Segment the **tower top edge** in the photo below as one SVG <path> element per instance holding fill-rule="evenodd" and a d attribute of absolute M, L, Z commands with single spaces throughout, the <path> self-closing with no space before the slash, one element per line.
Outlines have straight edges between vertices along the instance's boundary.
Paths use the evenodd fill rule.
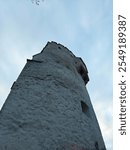
<path fill-rule="evenodd" d="M 76 70 L 77 70 L 79 74 L 81 74 L 82 77 L 85 82 L 85 84 L 89 81 L 88 72 L 88 70 L 83 60 L 82 59 L 82 58 L 75 56 L 68 48 L 61 44 L 54 41 L 48 41 L 44 48 L 43 48 L 41 52 L 35 55 L 33 55 L 33 61 L 38 61 L 36 62 L 42 61 L 46 59 L 50 59 L 50 58 L 55 60 L 55 58 L 58 62 L 58 60 L 63 62 L 69 65 L 70 64 L 72 63 L 76 68 Z"/>

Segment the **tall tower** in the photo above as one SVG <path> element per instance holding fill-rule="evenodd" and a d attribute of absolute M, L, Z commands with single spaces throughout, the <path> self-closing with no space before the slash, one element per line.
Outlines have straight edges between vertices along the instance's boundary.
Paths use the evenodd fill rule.
<path fill-rule="evenodd" d="M 70 51 L 65 47 L 60 44 L 53 42 L 48 42 L 44 49 L 40 53 L 33 56 L 32 60 L 28 59 L 26 64 L 24 68 L 16 81 L 11 87 L 11 91 L 0 113 L 0 150 L 106 150 L 99 126 L 96 117 L 85 85 L 86 85 L 89 80 L 87 68 L 81 58 L 77 57 Z"/>

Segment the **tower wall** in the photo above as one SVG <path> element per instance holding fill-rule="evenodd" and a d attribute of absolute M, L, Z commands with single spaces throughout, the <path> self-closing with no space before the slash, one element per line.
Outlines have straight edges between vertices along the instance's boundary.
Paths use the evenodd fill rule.
<path fill-rule="evenodd" d="M 54 42 L 49 42 L 42 51 L 40 54 L 34 55 L 32 60 L 27 60 L 26 64 L 18 78 L 11 87 L 11 91 L 0 113 L 0 149 L 3 150 L 105 150 L 105 146 L 103 140 L 97 120 L 85 85 L 89 81 L 87 68 L 81 58 L 75 56 L 65 47 L 61 45 Z"/>

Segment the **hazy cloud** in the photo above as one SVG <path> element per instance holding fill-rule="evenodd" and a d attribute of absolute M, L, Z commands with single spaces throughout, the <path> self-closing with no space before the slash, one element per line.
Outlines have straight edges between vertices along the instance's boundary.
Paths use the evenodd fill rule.
<path fill-rule="evenodd" d="M 67 0 L 66 1 L 60 0 L 44 0 L 39 6 L 32 4 L 30 0 L 26 0 L 18 1 L 16 0 L 10 1 L 0 0 L 0 20 L 1 24 L 0 33 L 0 39 L 1 43 L 0 48 L 0 67 L 1 71 L 0 80 L 0 93 L 1 97 L 0 102 L 1 107 L 10 90 L 11 86 L 18 76 L 25 64 L 27 58 L 31 58 L 31 56 L 37 53 L 42 50 L 43 46 L 49 41 L 53 40 L 62 44 L 69 48 L 75 55 L 82 57 L 85 62 L 87 66 L 89 71 L 90 81 L 87 86 L 91 97 L 94 108 L 96 112 L 105 142 L 108 150 L 112 150 L 112 0 L 90 0 L 83 0 L 81 1 L 77 0 L 73 1 Z"/>

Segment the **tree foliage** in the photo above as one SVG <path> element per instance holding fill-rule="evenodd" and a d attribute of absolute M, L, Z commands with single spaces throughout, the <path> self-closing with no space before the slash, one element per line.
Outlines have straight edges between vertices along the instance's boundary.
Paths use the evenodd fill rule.
<path fill-rule="evenodd" d="M 45 0 L 31 0 L 33 4 L 34 3 L 37 5 L 39 5 L 41 1 L 42 2 Z"/>

